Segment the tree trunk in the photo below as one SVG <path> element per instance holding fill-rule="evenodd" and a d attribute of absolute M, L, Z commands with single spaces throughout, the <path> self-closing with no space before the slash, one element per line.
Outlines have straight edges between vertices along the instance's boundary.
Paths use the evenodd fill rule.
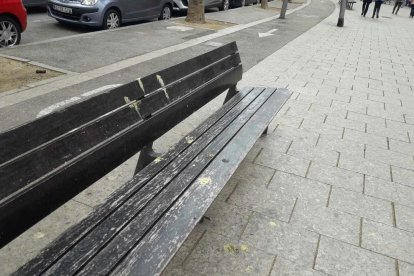
<path fill-rule="evenodd" d="M 193 23 L 205 23 L 205 19 L 204 10 L 205 10 L 204 5 L 204 0 L 189 0 L 188 3 L 188 7 L 187 16 L 185 20 L 186 22 Z"/>
<path fill-rule="evenodd" d="M 267 9 L 268 7 L 268 0 L 261 0 L 261 8 L 263 9 Z"/>

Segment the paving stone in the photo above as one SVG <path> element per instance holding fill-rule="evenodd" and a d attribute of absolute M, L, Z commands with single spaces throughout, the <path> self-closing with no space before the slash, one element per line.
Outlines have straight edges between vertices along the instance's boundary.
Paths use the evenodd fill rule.
<path fill-rule="evenodd" d="M 258 214 L 254 213 L 247 226 L 241 240 L 260 249 L 273 254 L 301 264 L 305 266 L 311 267 L 313 262 L 314 256 L 316 249 L 318 238 L 318 234 L 299 228 L 297 228 L 287 223 L 283 222 Z"/>
<path fill-rule="evenodd" d="M 330 189 L 330 185 L 295 175 L 279 171 L 277 171 L 269 184 L 268 188 L 282 194 L 288 194 L 292 195 L 302 201 L 306 201 L 311 203 L 322 207 L 326 206 Z"/>
<path fill-rule="evenodd" d="M 336 91 L 337 94 L 344 95 L 348 95 L 348 96 L 360 98 L 365 100 L 368 99 L 368 93 L 360 91 L 346 89 L 340 88 Z"/>
<path fill-rule="evenodd" d="M 275 172 L 275 170 L 270 168 L 255 164 L 247 162 L 243 162 L 236 171 L 232 177 L 261 187 L 266 187 L 271 179 Z"/>
<path fill-rule="evenodd" d="M 305 176 L 310 161 L 304 159 L 298 158 L 282 153 L 281 153 L 276 150 L 265 150 L 267 151 L 262 151 L 256 160 L 256 164 L 267 166 L 274 169 L 283 171 L 291 173 L 298 175 Z"/>
<path fill-rule="evenodd" d="M 403 130 L 396 131 L 391 129 L 385 128 L 381 126 L 377 126 L 373 124 L 367 124 L 367 133 L 370 133 L 378 136 L 387 137 L 398 140 L 406 142 L 410 142 L 409 138 L 408 137 L 408 132 L 402 129 Z"/>
<path fill-rule="evenodd" d="M 355 215 L 359 217 L 367 218 L 376 221 L 393 226 L 392 207 L 391 202 L 384 200 L 364 195 L 360 193 L 351 191 L 336 187 L 333 187 L 331 194 L 329 203 L 329 207 L 337 210 Z"/>
<path fill-rule="evenodd" d="M 393 181 L 396 182 L 413 187 L 414 187 L 414 171 L 412 170 L 408 170 L 406 169 L 393 166 L 392 165 L 392 169 Z"/>
<path fill-rule="evenodd" d="M 414 262 L 414 233 L 413 233 L 398 229 L 394 227 L 371 221 L 364 220 L 362 228 L 362 247 L 384 255 L 385 255 L 404 261 L 412 263 Z"/>
<path fill-rule="evenodd" d="M 383 163 L 401 167 L 404 168 L 410 169 L 414 169 L 414 160 L 413 156 L 384 149 L 376 147 L 369 145 L 367 145 L 366 149 L 365 158 L 368 159 L 378 161 Z"/>
<path fill-rule="evenodd" d="M 218 195 L 216 199 L 216 200 L 225 201 L 226 201 L 240 181 L 240 180 L 233 176 L 226 184 Z M 244 161 L 244 162 L 248 163 L 245 161 Z"/>
<path fill-rule="evenodd" d="M 351 154 L 344 153 L 340 155 L 338 167 L 346 169 L 352 171 L 373 176 L 387 180 L 391 180 L 390 166 L 384 163 L 378 162 L 372 160 L 366 159 L 351 155 Z"/>
<path fill-rule="evenodd" d="M 199 230 L 205 230 L 209 232 L 211 231 L 216 233 L 227 237 L 236 239 L 240 238 L 242 231 L 247 224 L 249 216 L 251 215 L 251 211 L 243 207 L 237 206 L 216 200 L 207 211 L 204 215 L 209 219 L 204 219 L 203 222 L 198 225 Z"/>
<path fill-rule="evenodd" d="M 262 148 L 258 146 L 254 146 L 249 152 L 246 156 L 243 162 L 248 162 L 252 163 L 258 156 L 259 154 L 262 150 Z"/>
<path fill-rule="evenodd" d="M 161 275 L 164 276 L 192 276 L 196 274 L 199 275 L 204 275 L 199 272 L 186 271 L 181 267 L 168 267 L 168 265 Z"/>
<path fill-rule="evenodd" d="M 358 121 L 371 124 L 381 125 L 386 128 L 385 119 L 377 117 L 367 115 L 359 113 L 353 112 L 348 112 L 347 119 L 351 120 Z"/>
<path fill-rule="evenodd" d="M 336 166 L 338 159 L 338 152 L 325 148 L 310 146 L 306 143 L 294 141 L 290 147 L 287 153 L 290 155 L 318 162 L 319 163 L 323 163 L 332 166 Z"/>
<path fill-rule="evenodd" d="M 293 213 L 291 220 L 291 224 L 298 227 L 302 227 L 308 230 L 346 242 L 353 244 L 358 245 L 359 241 L 360 223 L 360 218 L 349 214 L 337 211 L 333 209 L 329 208 L 306 204 L 298 200 L 297 204 Z"/>
<path fill-rule="evenodd" d="M 399 140 L 389 139 L 389 144 L 390 150 L 397 152 L 414 156 L 414 144 L 400 141 Z"/>
<path fill-rule="evenodd" d="M 328 137 L 325 135 L 321 135 L 316 148 L 327 149 L 338 152 L 352 154 L 356 156 L 363 157 L 364 155 L 364 151 L 365 145 L 359 141 L 355 141 L 349 140 L 339 139 L 332 137 Z M 333 165 L 336 166 L 336 164 Z"/>
<path fill-rule="evenodd" d="M 396 275 L 395 270 L 395 261 L 391 258 L 362 249 L 362 248 L 345 243 L 326 237 L 322 236 L 320 242 L 315 265 L 315 269 L 333 275 L 374 275 L 378 276 L 382 275 L 387 276 L 392 275 Z"/>
<path fill-rule="evenodd" d="M 287 275 L 292 276 L 320 276 L 327 275 L 327 274 L 317 271 L 313 269 L 288 260 L 282 257 L 278 256 L 274 265 L 274 267 L 270 275 L 271 276 L 283 276 Z"/>
<path fill-rule="evenodd" d="M 303 120 L 303 118 L 301 117 L 286 115 L 278 115 L 272 122 L 272 123 L 285 125 L 288 126 L 292 127 L 297 128 L 299 127 Z M 273 128 L 269 128 L 273 131 L 275 129 Z"/>
<path fill-rule="evenodd" d="M 394 97 L 385 97 L 380 95 L 370 94 L 369 95 L 368 99 L 372 101 L 376 101 L 381 102 L 386 104 L 386 110 L 387 108 L 387 104 L 393 104 L 391 105 L 401 106 L 401 100 Z"/>
<path fill-rule="evenodd" d="M 275 192 L 268 189 L 255 186 L 252 186 L 249 182 L 241 181 L 234 191 L 232 195 L 228 198 L 228 203 L 238 206 L 242 208 L 247 208 L 252 210 L 286 222 L 288 221 L 294 205 L 297 198 L 292 195 L 280 193 Z"/>
<path fill-rule="evenodd" d="M 397 228 L 399 228 L 408 231 L 414 232 L 414 208 L 411 208 L 403 205 L 397 204 L 395 204 L 395 208 L 396 222 Z"/>
<path fill-rule="evenodd" d="M 206 233 L 197 245 L 184 264 L 184 269 L 206 275 L 268 275 L 272 267 L 272 264 L 275 256 L 258 249 L 254 246 L 213 233 Z"/>
<path fill-rule="evenodd" d="M 337 101 L 334 100 L 332 103 L 331 108 L 348 110 L 349 111 L 357 112 L 365 115 L 367 107 L 364 105 L 354 105 L 354 104 Z"/>
<path fill-rule="evenodd" d="M 255 145 L 262 148 L 278 150 L 279 152 L 286 153 L 292 142 L 292 139 L 278 135 L 274 133 L 268 133 L 267 135 L 263 135 L 262 137 L 258 139 Z"/>
<path fill-rule="evenodd" d="M 58 237 L 61 233 L 87 216 L 92 210 L 92 208 L 72 200 L 70 200 L 45 218 L 26 231 L 21 235 L 12 241 L 0 250 L 0 274 L 5 275 L 9 275 L 35 256 L 51 242 Z"/>
<path fill-rule="evenodd" d="M 397 121 L 404 122 L 404 118 L 403 113 L 394 111 L 392 109 L 384 110 L 379 109 L 375 108 L 368 108 L 367 113 L 368 115 L 375 116 L 391 120 L 395 120 Z"/>
<path fill-rule="evenodd" d="M 356 141 L 364 144 L 371 145 L 385 149 L 388 149 L 387 140 L 387 138 L 382 136 L 374 135 L 376 134 L 367 133 L 350 129 L 345 129 L 343 137 L 343 139 L 347 140 Z"/>
<path fill-rule="evenodd" d="M 322 114 L 318 112 L 314 112 L 309 110 L 301 110 L 297 111 L 293 109 L 290 109 L 286 114 L 288 115 L 300 117 L 305 118 L 309 120 L 310 118 L 313 122 L 314 121 L 321 123 L 325 120 L 325 114 Z"/>
<path fill-rule="evenodd" d="M 362 192 L 363 188 L 363 175 L 352 171 L 346 170 L 336 167 L 332 167 L 315 163 L 311 163 L 307 177 L 315 180 L 335 186 L 340 187 L 359 192 Z"/>
<path fill-rule="evenodd" d="M 414 188 L 393 182 L 385 181 L 385 180 L 369 176 L 366 176 L 365 181 L 365 194 L 375 197 L 384 199 L 414 208 L 414 201 L 412 200 L 414 197 Z"/>
<path fill-rule="evenodd" d="M 311 120 L 304 119 L 304 120 L 300 128 L 306 131 L 312 131 L 315 133 L 321 134 L 332 137 L 336 138 L 340 138 L 341 137 L 343 132 L 343 128 L 323 123 L 319 123 Z"/>
<path fill-rule="evenodd" d="M 328 115 L 326 122 L 326 124 L 328 124 L 336 126 L 340 126 L 346 128 L 352 129 L 360 131 L 365 131 L 365 123 L 362 122 L 345 119 L 334 117 Z"/>
<path fill-rule="evenodd" d="M 278 126 L 274 133 L 274 134 L 285 138 L 286 139 L 297 141 L 306 141 L 311 144 L 315 145 L 319 135 L 317 132 L 311 130 L 294 128 L 286 126 Z"/>
<path fill-rule="evenodd" d="M 414 265 L 399 261 L 399 276 L 410 276 L 414 275 Z"/>
<path fill-rule="evenodd" d="M 182 245 L 178 250 L 167 266 L 164 270 L 162 274 L 163 275 L 177 275 L 176 273 L 179 271 L 183 271 L 185 275 L 185 273 L 182 266 L 185 259 L 191 252 L 191 248 L 188 247 L 184 245 Z"/>

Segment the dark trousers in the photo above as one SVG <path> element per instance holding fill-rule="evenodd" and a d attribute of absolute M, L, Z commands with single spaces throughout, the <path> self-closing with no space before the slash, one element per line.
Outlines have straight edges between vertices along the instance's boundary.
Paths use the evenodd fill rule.
<path fill-rule="evenodd" d="M 371 3 L 372 2 L 364 1 L 362 7 L 362 11 L 361 15 L 365 16 L 369 8 L 369 6 Z"/>
<path fill-rule="evenodd" d="M 402 2 L 395 2 L 394 9 L 393 7 L 393 12 L 391 12 L 397 14 L 402 4 Z"/>
<path fill-rule="evenodd" d="M 411 8 L 410 17 L 414 17 L 414 6 L 412 3 Z"/>
<path fill-rule="evenodd" d="M 375 13 L 377 17 L 379 16 L 380 6 L 381 8 L 382 2 L 378 1 L 376 1 L 375 4 L 373 13 L 372 17 L 376 16 L 375 15 Z"/>

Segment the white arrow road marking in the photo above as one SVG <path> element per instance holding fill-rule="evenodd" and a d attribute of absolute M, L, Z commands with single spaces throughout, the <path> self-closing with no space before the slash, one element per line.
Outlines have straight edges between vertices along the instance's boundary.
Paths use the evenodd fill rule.
<path fill-rule="evenodd" d="M 69 99 L 59 102 L 41 110 L 37 115 L 36 118 L 38 118 L 46 115 L 49 114 L 57 109 L 74 102 L 78 101 L 82 99 L 82 97 L 88 97 L 98 93 L 101 92 L 117 87 L 121 86 L 121 84 L 113 84 L 111 85 L 107 85 L 87 92 L 82 94 L 79 96 L 73 97 Z"/>
<path fill-rule="evenodd" d="M 277 31 L 277 29 L 273 29 L 269 31 L 264 33 L 260 33 L 260 32 L 258 33 L 259 37 L 259 38 L 271 36 L 273 35 L 273 32 Z"/>
<path fill-rule="evenodd" d="M 170 26 L 168 27 L 167 28 L 167 29 L 177 31 L 183 32 L 191 30 L 193 30 L 193 28 L 185 26 Z"/>

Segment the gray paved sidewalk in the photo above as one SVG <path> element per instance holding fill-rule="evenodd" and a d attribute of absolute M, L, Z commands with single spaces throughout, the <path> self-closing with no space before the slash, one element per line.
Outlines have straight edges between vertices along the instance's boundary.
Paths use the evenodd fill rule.
<path fill-rule="evenodd" d="M 247 72 L 241 85 L 263 85 L 289 88 L 295 93 L 272 124 L 270 134 L 259 141 L 244 163 L 207 213 L 211 220 L 199 225 L 167 268 L 165 275 L 376 275 L 414 275 L 414 143 L 414 57 L 412 27 L 413 21 L 408 18 L 408 8 L 401 9 L 399 16 L 392 16 L 390 5 L 383 5 L 380 19 L 360 18 L 359 11 L 361 7 L 359 0 L 352 11 L 347 11 L 344 29 L 336 28 L 338 9 L 327 19 L 266 59 Z"/>

